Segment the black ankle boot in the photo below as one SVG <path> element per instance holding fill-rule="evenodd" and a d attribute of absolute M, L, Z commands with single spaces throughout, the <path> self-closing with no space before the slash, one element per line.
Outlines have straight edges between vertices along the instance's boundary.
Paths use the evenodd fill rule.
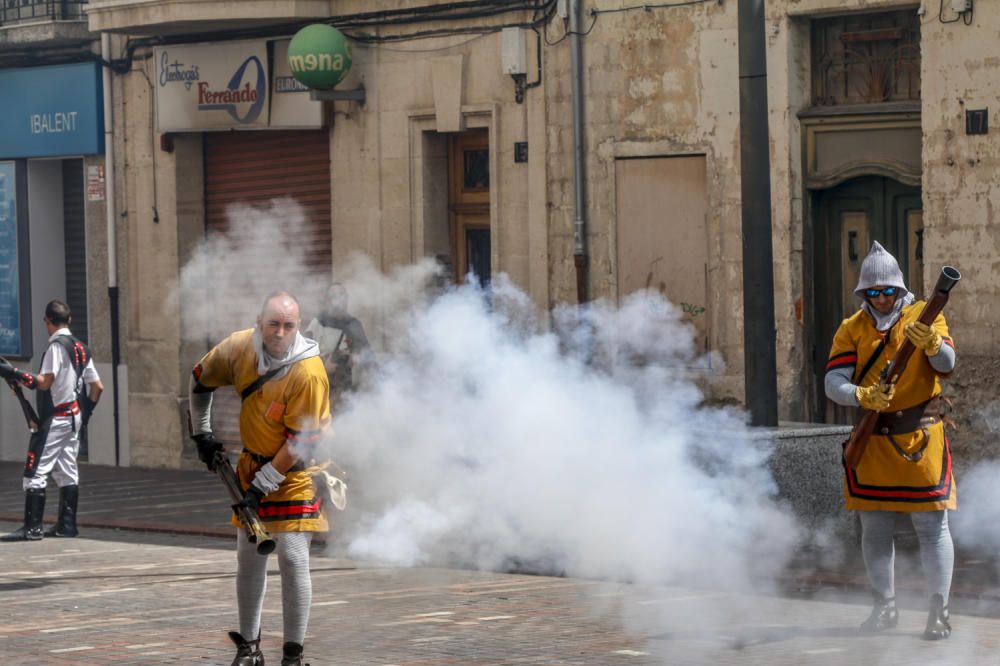
<path fill-rule="evenodd" d="M 256 640 L 248 641 L 239 633 L 230 631 L 228 635 L 237 648 L 237 653 L 231 666 L 264 666 L 265 663 L 263 654 L 259 648 L 260 638 L 259 633 Z"/>
<path fill-rule="evenodd" d="M 930 607 L 926 627 L 923 636 L 925 640 L 941 640 L 949 637 L 951 633 L 950 616 L 949 609 L 944 604 L 942 595 L 938 594 L 932 594 L 930 601 Z"/>
<path fill-rule="evenodd" d="M 876 592 L 872 592 L 875 600 L 873 609 L 868 619 L 862 623 L 861 628 L 863 632 L 873 633 L 895 628 L 898 623 L 898 611 L 895 606 L 894 598 L 886 598 Z"/>
<path fill-rule="evenodd" d="M 302 661 L 303 645 L 293 642 L 285 642 L 283 645 L 283 658 L 280 666 L 310 666 L 309 664 Z"/>
<path fill-rule="evenodd" d="M 9 534 L 0 537 L 0 541 L 7 542 L 30 540 L 41 540 L 43 536 L 42 528 L 46 493 L 45 488 L 30 488 L 25 491 L 24 523 L 22 527 Z"/>
<path fill-rule="evenodd" d="M 79 533 L 76 524 L 76 520 L 79 489 L 77 485 L 60 486 L 59 509 L 57 523 L 44 532 L 45 537 L 77 537 Z"/>

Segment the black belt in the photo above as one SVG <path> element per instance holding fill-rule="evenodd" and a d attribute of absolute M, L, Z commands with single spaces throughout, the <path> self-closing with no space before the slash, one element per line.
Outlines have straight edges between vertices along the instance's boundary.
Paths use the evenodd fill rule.
<path fill-rule="evenodd" d="M 243 452 L 251 457 L 254 461 L 262 466 L 272 461 L 275 456 L 264 456 L 244 449 Z M 305 469 L 305 465 L 302 461 L 298 461 L 284 473 L 286 474 L 293 472 L 303 471 Z"/>
<path fill-rule="evenodd" d="M 941 421 L 941 413 L 942 409 L 940 396 L 935 396 L 927 401 L 909 408 L 892 412 L 879 413 L 874 430 L 874 434 L 889 435 L 896 435 L 910 433 L 927 428 Z"/>

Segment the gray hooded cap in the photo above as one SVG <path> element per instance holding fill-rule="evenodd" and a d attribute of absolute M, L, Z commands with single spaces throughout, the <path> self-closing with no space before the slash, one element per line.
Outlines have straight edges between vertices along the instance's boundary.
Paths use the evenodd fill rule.
<path fill-rule="evenodd" d="M 903 275 L 896 259 L 875 240 L 870 250 L 863 262 L 861 267 L 858 284 L 854 292 L 857 297 L 864 299 L 864 290 L 877 286 L 894 286 L 900 288 L 905 296 L 908 291 L 904 282 Z"/>

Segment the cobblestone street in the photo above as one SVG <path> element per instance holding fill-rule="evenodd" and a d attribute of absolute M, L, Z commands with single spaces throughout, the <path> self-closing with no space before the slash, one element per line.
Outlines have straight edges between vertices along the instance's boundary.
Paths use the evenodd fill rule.
<path fill-rule="evenodd" d="M 907 663 L 956 664 L 994 663 L 1000 643 L 1000 621 L 986 617 L 955 616 L 953 638 L 936 644 L 921 641 L 924 609 L 904 603 L 899 630 L 888 635 L 862 637 L 855 628 L 867 612 L 867 601 L 859 596 L 806 600 L 765 595 L 751 597 L 710 590 L 638 587 L 571 579 L 446 569 L 394 569 L 363 566 L 313 553 L 314 601 L 306 654 L 313 666 L 398 666 L 535 664 L 542 665 L 776 664 Z M 233 574 L 236 566 L 231 541 L 206 536 L 159 534 L 89 528 L 81 539 L 5 544 L 0 550 L 0 614 L 0 664 L 230 664 L 232 651 L 225 632 L 236 627 Z M 263 641 L 268 664 L 280 661 L 281 618 L 275 558 L 264 614 Z"/>

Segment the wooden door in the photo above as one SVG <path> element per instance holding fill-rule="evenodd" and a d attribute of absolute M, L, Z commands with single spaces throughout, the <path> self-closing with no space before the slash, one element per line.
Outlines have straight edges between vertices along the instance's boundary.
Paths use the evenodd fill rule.
<path fill-rule="evenodd" d="M 450 138 L 449 159 L 449 202 L 452 261 L 455 281 L 461 282 L 472 274 L 484 287 L 490 283 L 493 269 L 490 218 L 490 158 L 488 134 L 484 129 L 454 135 Z"/>
<path fill-rule="evenodd" d="M 923 283 L 922 208 L 920 190 L 883 177 L 867 176 L 854 179 L 814 195 L 815 243 L 814 265 L 815 307 L 814 317 L 815 327 L 813 358 L 817 390 L 816 412 L 819 420 L 834 423 L 850 423 L 853 417 L 852 410 L 837 407 L 826 399 L 823 388 L 826 364 L 833 336 L 841 321 L 855 313 L 861 304 L 853 293 L 859 278 L 860 267 L 873 241 L 877 240 L 898 260 L 909 290 L 921 299 L 925 291 Z"/>

